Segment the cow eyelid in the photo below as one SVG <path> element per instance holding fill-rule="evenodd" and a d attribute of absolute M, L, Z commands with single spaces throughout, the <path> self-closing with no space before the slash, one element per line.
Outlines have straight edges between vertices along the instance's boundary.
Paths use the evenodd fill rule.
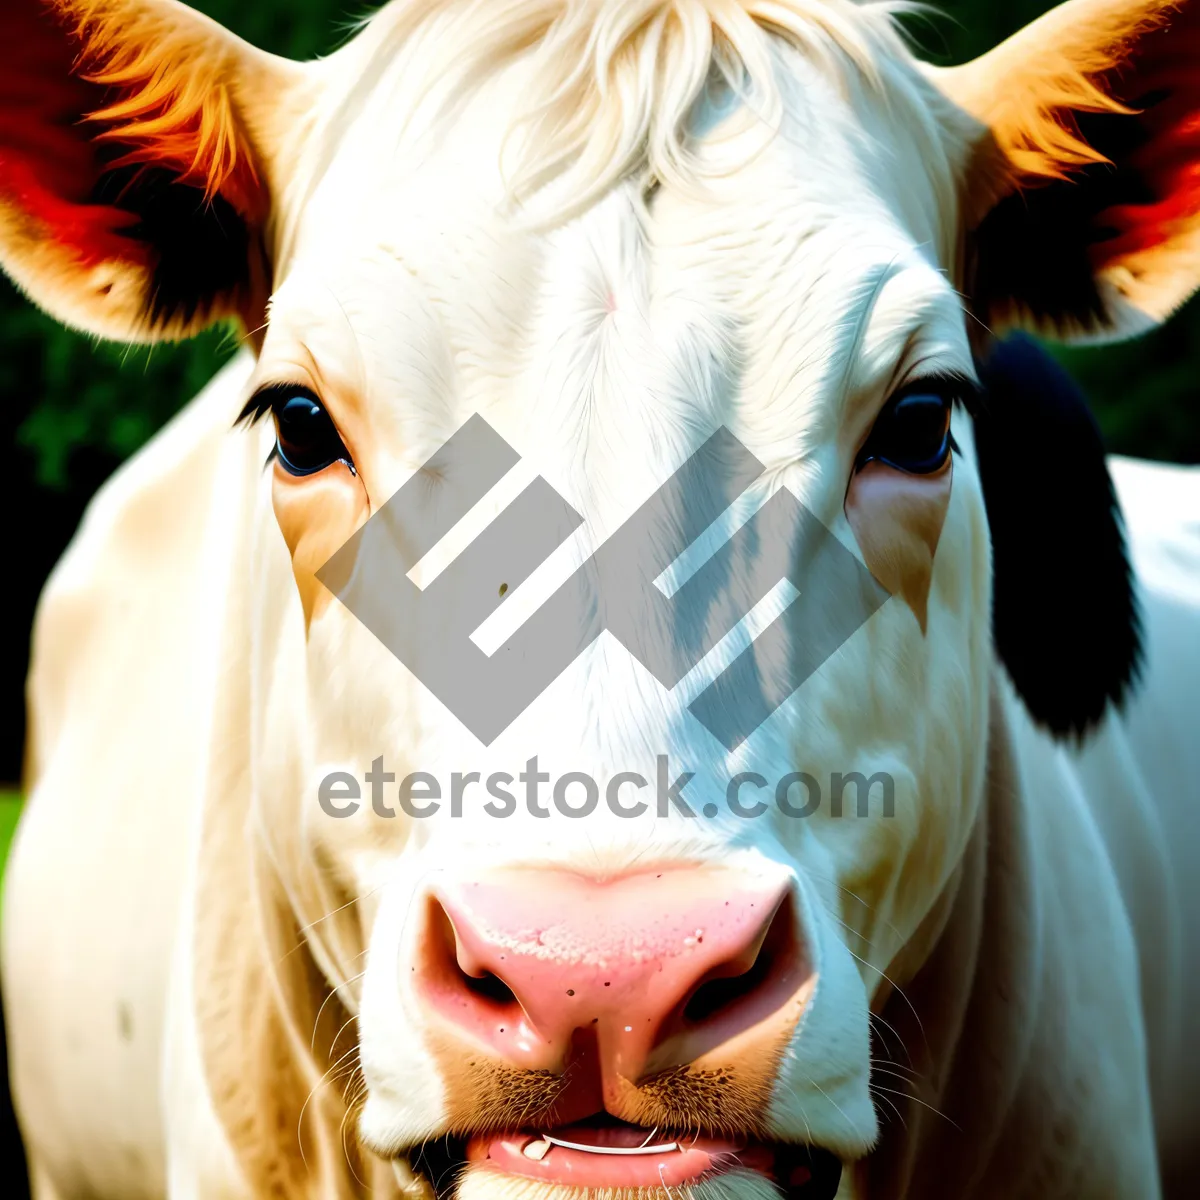
<path fill-rule="evenodd" d="M 960 404 L 969 414 L 977 410 L 979 387 L 965 374 L 944 372 L 928 374 L 910 379 L 892 392 L 876 417 L 868 434 L 855 457 L 855 473 L 873 461 L 909 474 L 924 475 L 939 469 L 952 454 L 961 452 L 949 428 L 953 408 Z M 935 399 L 940 402 L 941 416 L 937 425 L 930 425 L 929 404 L 923 405 L 927 415 L 922 419 L 922 408 L 904 402 Z"/>
<path fill-rule="evenodd" d="M 316 474 L 341 461 L 353 475 L 357 475 L 357 469 L 341 435 L 323 402 L 312 389 L 300 384 L 277 383 L 260 386 L 242 409 L 236 424 L 252 426 L 269 414 L 275 415 L 276 441 L 264 467 L 278 462 L 288 474 L 299 477 Z M 308 429 L 297 430 L 295 423 L 298 419 L 308 424 Z"/>
<path fill-rule="evenodd" d="M 263 385 L 257 389 L 243 407 L 234 423 L 235 427 L 241 425 L 252 426 L 273 412 L 277 404 L 292 396 L 308 396 L 318 403 L 323 403 L 313 390 L 305 385 L 284 382 Z"/>
<path fill-rule="evenodd" d="M 962 406 L 969 416 L 977 411 L 981 396 L 981 387 L 970 375 L 955 371 L 936 371 L 930 373 L 909 378 L 889 394 L 884 408 L 906 395 L 917 393 L 935 393 L 949 397 L 953 404 Z"/>

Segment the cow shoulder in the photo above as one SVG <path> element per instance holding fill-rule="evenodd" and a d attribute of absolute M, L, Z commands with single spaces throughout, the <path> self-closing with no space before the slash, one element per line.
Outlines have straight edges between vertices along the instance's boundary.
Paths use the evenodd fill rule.
<path fill-rule="evenodd" d="M 1113 1110 L 1112 1128 L 1128 1131 L 1142 1109 L 1127 1102 L 1145 1091 L 1151 1100 L 1164 1179 L 1169 1181 L 1196 1167 L 1192 1130 L 1199 1101 L 1186 1050 L 1200 1034 L 1200 983 L 1192 966 L 1200 949 L 1200 843 L 1195 810 L 1200 763 L 1192 698 L 1200 662 L 1200 470 L 1117 458 L 1108 462 L 1123 518 L 1141 623 L 1142 667 L 1124 703 L 1079 740 L 1056 744 L 1013 702 L 1009 710 L 1021 761 L 1045 901 L 1040 901 L 1047 1013 L 1070 1013 L 1049 1039 L 1057 1055 L 1033 1056 L 1061 1072 L 1073 1054 L 1092 1105 Z M 1146 1063 L 1116 1061 L 1122 1034 L 1136 1028 Z M 1083 1085 L 1073 1087 L 1076 1114 L 1083 1110 Z M 1095 602 L 1089 589 L 1082 588 L 1079 604 Z"/>
<path fill-rule="evenodd" d="M 190 867 L 192 822 L 208 776 L 209 730 L 221 678 L 218 654 L 237 527 L 248 519 L 264 456 L 259 436 L 232 431 L 250 361 L 241 356 L 100 491 L 43 595 L 35 625 L 29 686 L 28 795 L 5 883 L 4 995 L 13 1043 L 12 1081 L 27 1145 L 62 1192 L 136 1195 L 165 1171 L 160 1089 L 164 1014 L 179 911 Z M 84 1047 L 85 1064 L 64 1047 Z"/>
<path fill-rule="evenodd" d="M 53 572 L 42 595 L 34 628 L 30 680 L 31 725 L 27 784 L 34 784 L 74 713 L 93 721 L 97 700 L 117 718 L 128 710 L 109 703 L 117 679 L 127 700 L 129 686 L 156 672 L 169 695 L 171 668 L 182 668 L 202 651 L 204 629 L 184 624 L 203 604 L 203 575 L 223 529 L 238 521 L 237 498 L 218 487 L 218 477 L 243 468 L 258 452 L 232 430 L 252 361 L 247 354 L 232 361 L 166 427 L 107 481 L 90 503 L 76 535 Z"/>
<path fill-rule="evenodd" d="M 1124 513 L 1142 613 L 1145 666 L 1141 683 L 1109 740 L 1085 760 L 1087 786 L 1122 879 L 1123 891 L 1137 927 L 1151 1071 L 1163 1173 L 1169 1185 L 1187 1176 L 1186 1195 L 1200 1163 L 1192 1133 L 1200 1106 L 1200 1091 L 1188 1049 L 1200 1035 L 1200 843 L 1200 740 L 1196 736 L 1196 682 L 1200 677 L 1200 468 L 1115 458 L 1109 463 Z M 1131 818 L 1145 830 L 1139 841 L 1127 836 Z M 1137 846 L 1150 843 L 1155 853 L 1137 853 Z M 1123 776 L 1131 782 L 1120 790 L 1112 783 Z"/>

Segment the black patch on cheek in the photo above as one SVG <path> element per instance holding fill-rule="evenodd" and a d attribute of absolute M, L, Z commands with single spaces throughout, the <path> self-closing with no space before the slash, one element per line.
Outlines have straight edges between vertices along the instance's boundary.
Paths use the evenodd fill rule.
<path fill-rule="evenodd" d="M 985 394 L 974 421 L 980 475 L 992 537 L 994 578 L 993 625 L 995 648 L 1034 720 L 1059 737 L 1082 736 L 1101 719 L 1109 702 L 1119 707 L 1137 680 L 1141 663 L 1140 620 L 1120 509 L 1107 467 L 1101 435 L 1084 398 L 1068 374 L 1029 338 L 1021 335 L 996 344 L 979 368 Z"/>
<path fill-rule="evenodd" d="M 121 234 L 150 247 L 152 268 L 146 300 L 147 316 L 156 328 L 178 320 L 186 324 L 207 315 L 219 299 L 244 295 L 249 288 L 251 254 L 259 251 L 257 240 L 238 211 L 220 194 L 206 200 L 203 189 L 179 182 L 173 172 L 162 167 L 130 165 L 105 171 L 98 179 L 88 202 L 116 207 L 136 218 Z"/>

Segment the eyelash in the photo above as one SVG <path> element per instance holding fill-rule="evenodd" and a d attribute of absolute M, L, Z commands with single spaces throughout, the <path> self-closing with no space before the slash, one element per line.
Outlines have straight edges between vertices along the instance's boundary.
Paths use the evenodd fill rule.
<path fill-rule="evenodd" d="M 337 462 L 343 463 L 353 475 L 357 475 L 357 469 L 341 436 L 321 399 L 310 389 L 300 384 L 270 384 L 259 389 L 244 406 L 235 424 L 251 427 L 269 414 L 274 416 L 276 421 L 276 441 L 264 464 L 264 468 L 277 461 L 291 476 L 300 477 L 319 473 Z M 311 465 L 290 461 L 283 449 L 283 423 L 280 418 L 290 402 L 295 400 L 306 401 L 315 409 L 319 410 L 337 447 L 319 462 Z"/>
<path fill-rule="evenodd" d="M 285 385 L 269 385 L 258 390 L 246 403 L 240 412 L 235 422 L 235 426 L 252 427 L 272 413 L 281 392 L 292 394 L 308 391 L 298 386 L 292 387 Z"/>
<path fill-rule="evenodd" d="M 983 399 L 981 388 L 969 375 L 955 371 L 936 371 L 930 374 L 913 377 L 892 390 L 883 408 L 906 395 L 923 392 L 943 394 L 951 398 L 952 406 L 961 406 L 968 416 L 974 416 L 978 411 Z"/>
<path fill-rule="evenodd" d="M 924 474 L 936 469 L 953 453 L 961 452 L 948 426 L 954 407 L 960 404 L 970 415 L 977 411 L 980 400 L 979 387 L 968 377 L 958 373 L 937 373 L 913 379 L 895 390 L 880 410 L 856 456 L 854 470 L 858 471 L 871 462 L 878 462 L 909 474 Z M 888 419 L 895 419 L 897 411 L 906 400 L 924 396 L 940 398 L 946 405 L 946 426 L 941 437 L 945 451 L 937 466 L 930 467 L 926 463 L 907 465 L 887 448 L 887 435 L 898 433 L 895 424 L 889 432 Z"/>
<path fill-rule="evenodd" d="M 977 411 L 981 400 L 978 386 L 967 376 L 955 373 L 943 373 L 912 380 L 895 391 L 880 411 L 856 457 L 855 470 L 881 456 L 868 454 L 881 421 L 905 399 L 917 395 L 934 395 L 946 398 L 952 410 L 955 405 L 961 405 L 971 415 Z M 292 399 L 306 398 L 328 415 L 319 397 L 307 387 L 293 384 L 272 384 L 260 389 L 246 402 L 234 425 L 253 426 L 270 414 L 277 416 L 282 406 Z M 358 473 L 348 453 L 340 455 L 315 470 L 299 469 L 282 456 L 278 437 L 267 459 L 264 467 L 279 459 L 290 473 L 299 476 L 315 473 L 336 461 L 342 461 L 354 475 Z M 949 452 L 960 453 L 952 434 L 947 434 Z"/>

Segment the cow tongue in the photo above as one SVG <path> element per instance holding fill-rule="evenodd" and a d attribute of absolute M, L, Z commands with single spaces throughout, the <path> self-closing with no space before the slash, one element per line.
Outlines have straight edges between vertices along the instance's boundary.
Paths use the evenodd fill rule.
<path fill-rule="evenodd" d="M 694 1180 L 700 1176 L 737 1166 L 769 1170 L 771 1156 L 764 1146 L 747 1149 L 744 1141 L 713 1137 L 687 1137 L 684 1141 L 633 1125 L 582 1123 L 553 1129 L 546 1134 L 518 1133 L 474 1136 L 467 1145 L 467 1162 L 511 1174 L 581 1187 L 671 1187 Z"/>

